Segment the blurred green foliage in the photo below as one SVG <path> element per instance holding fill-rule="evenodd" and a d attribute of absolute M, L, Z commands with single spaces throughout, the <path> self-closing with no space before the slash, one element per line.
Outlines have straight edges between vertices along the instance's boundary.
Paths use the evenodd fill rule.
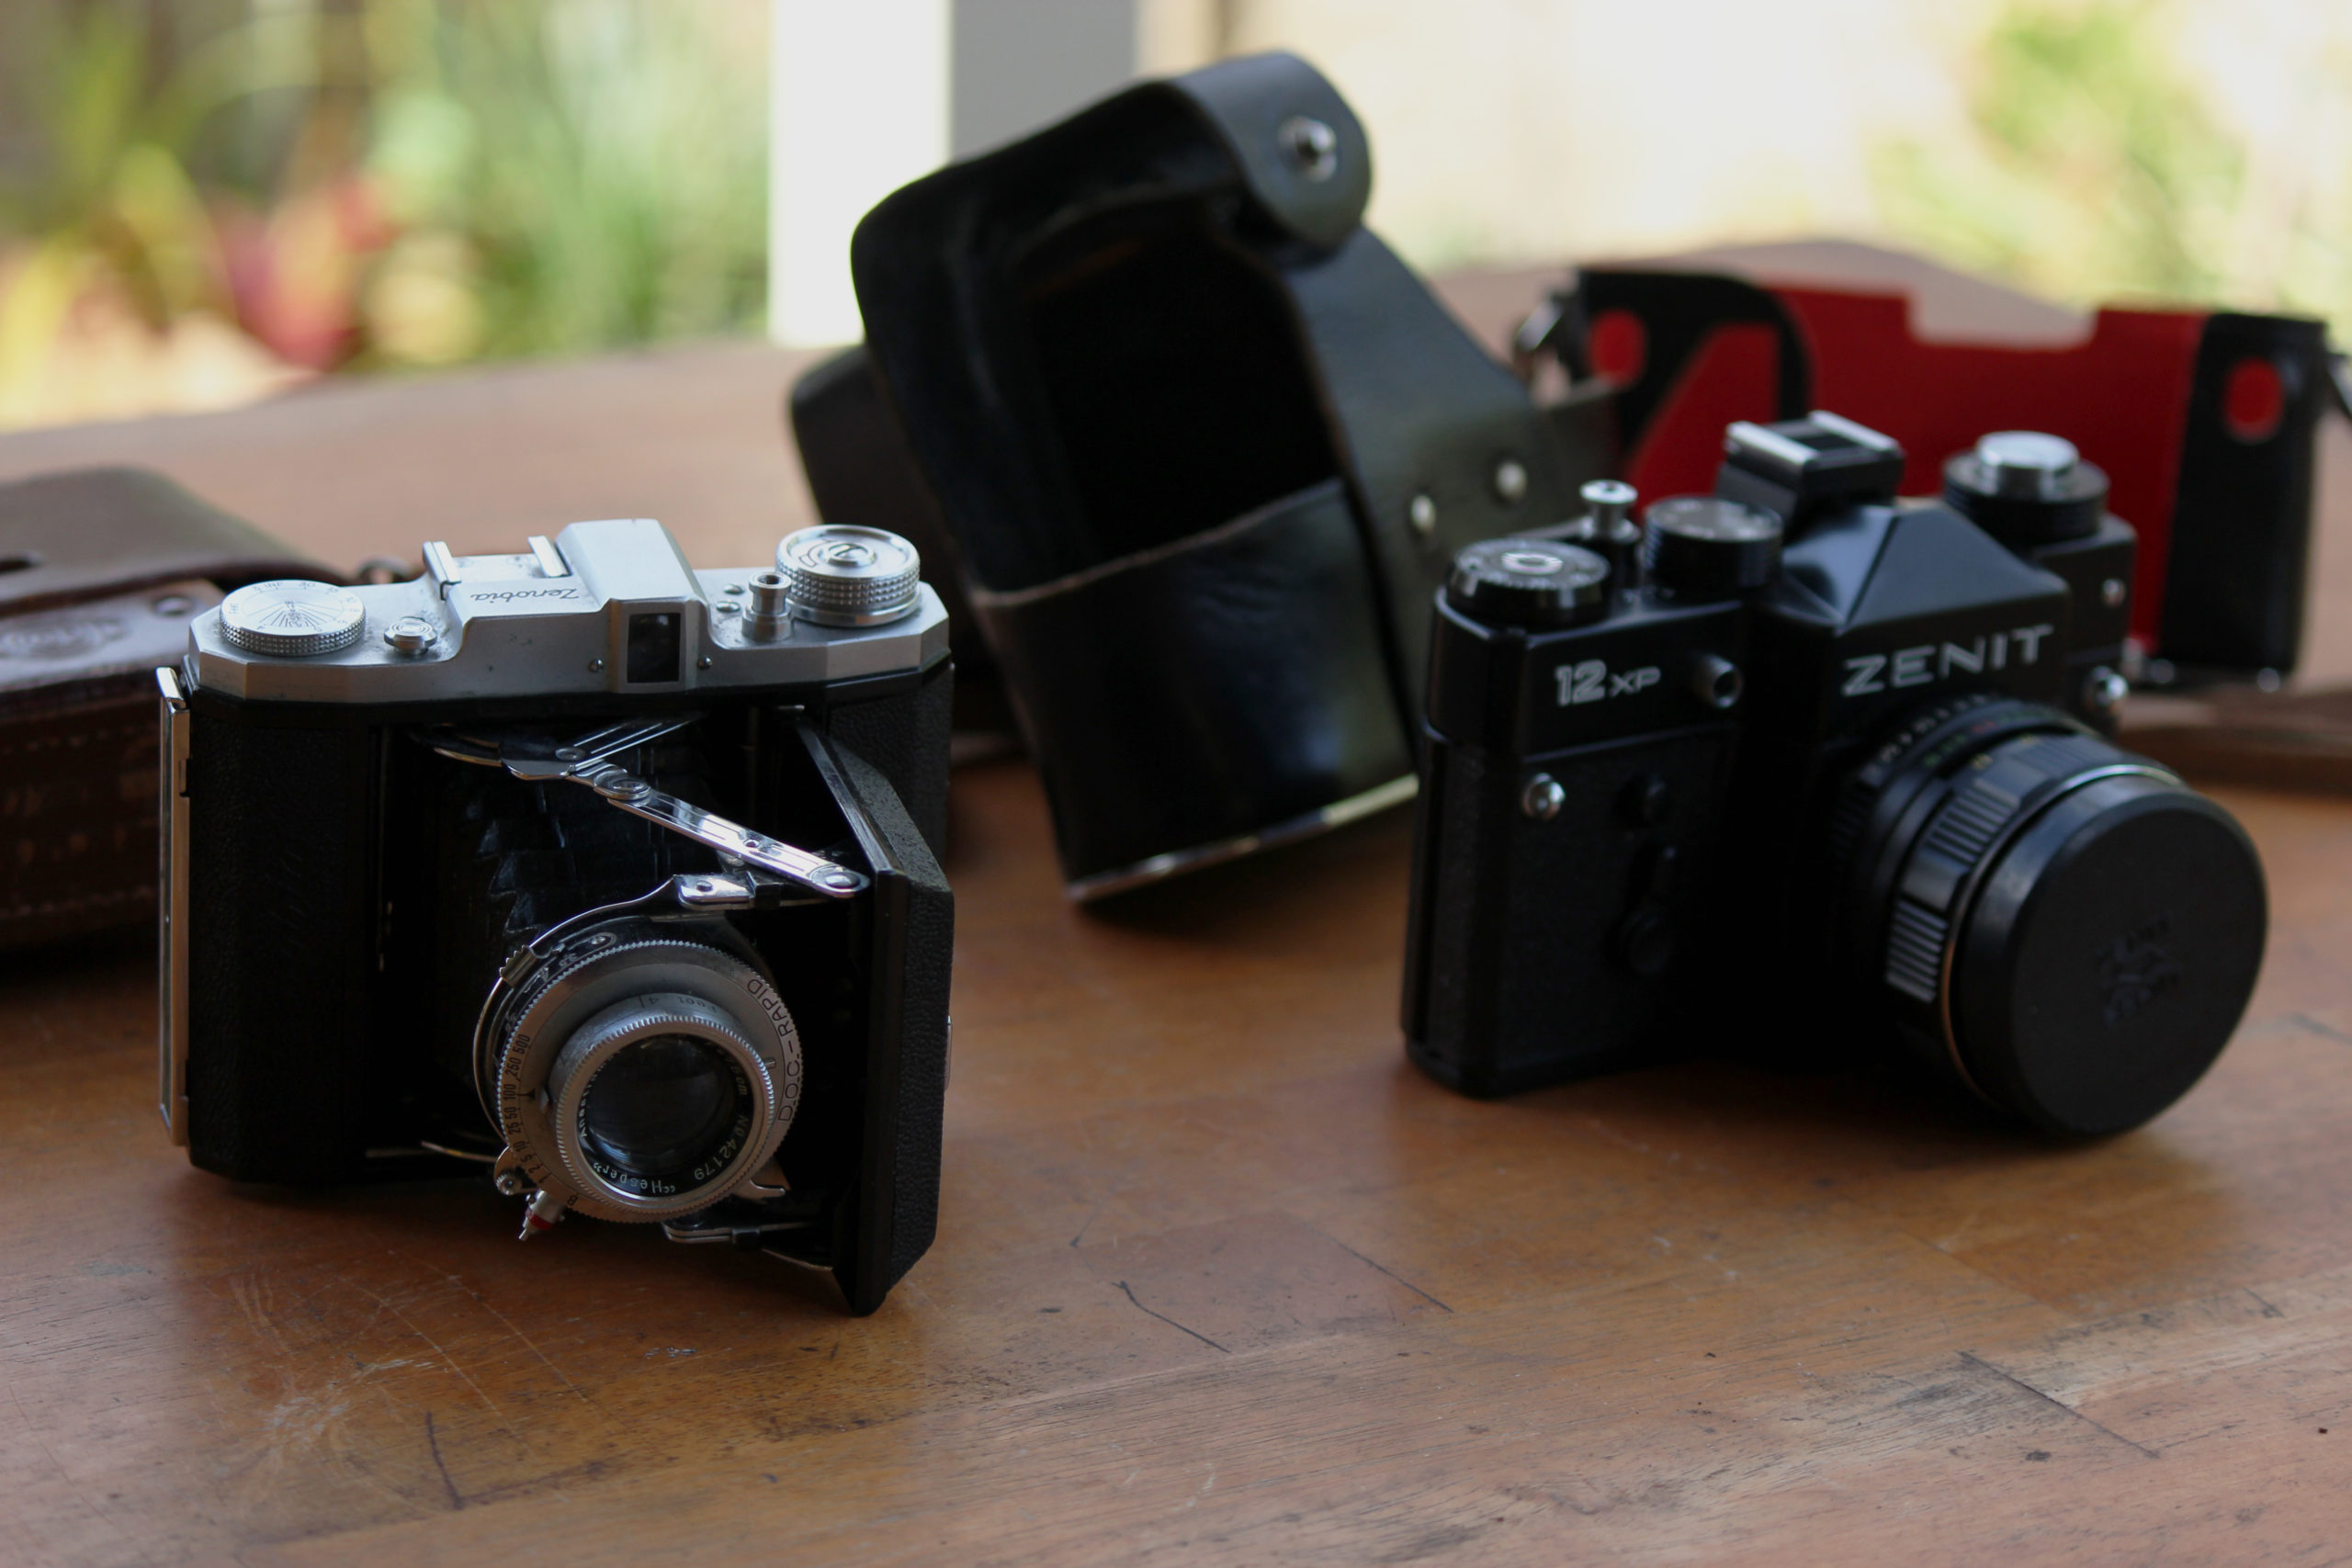
<path fill-rule="evenodd" d="M 0 421 L 85 416 L 106 400 L 58 388 L 137 333 L 169 343 L 197 321 L 262 362 L 243 370 L 251 389 L 274 374 L 579 352 L 757 326 L 764 294 L 765 0 L 0 0 Z M 2352 333 L 2352 26 L 2266 0 L 2253 96 L 2301 107 L 2290 115 L 2249 114 L 2245 72 L 2225 97 L 2212 26 L 2240 26 L 2221 0 L 1992 0 L 1989 23 L 1954 22 L 1966 42 L 1951 58 L 1966 91 L 1966 132 L 1876 149 L 1873 191 L 1886 236 L 2062 299 L 2158 299 L 2318 313 Z M 2278 42 L 2290 35 L 2334 41 L 2301 51 Z"/>
<path fill-rule="evenodd" d="M 469 285 L 481 310 L 479 352 L 499 355 L 567 351 L 754 326 L 764 306 L 766 81 L 758 36 L 743 39 L 744 6 L 727 17 L 672 0 L 368 0 L 368 24 L 374 72 L 367 167 L 381 182 L 395 220 Z"/>
<path fill-rule="evenodd" d="M 189 311 L 224 317 L 285 360 L 321 368 L 569 352 L 754 326 L 764 305 L 765 83 L 760 0 L 7 0 L 0 20 L 0 394 L 96 296 L 127 307 L 159 333 Z"/>
<path fill-rule="evenodd" d="M 21 149 L 0 182 L 0 237 L 37 244 L 51 273 L 82 255 L 108 267 L 145 318 L 158 324 L 203 299 L 209 287 L 202 253 L 209 240 L 201 203 L 175 149 L 185 145 L 206 111 L 200 66 L 179 74 L 167 85 L 154 81 L 153 39 L 144 17 L 126 5 L 34 5 L 11 15 L 0 48 L 0 97 L 13 111 L 12 139 Z"/>
<path fill-rule="evenodd" d="M 1879 149 L 1874 169 L 1881 209 L 1893 235 L 1946 258 L 2081 304 L 2117 299 L 2213 303 L 2327 317 L 2343 335 L 2352 325 L 2352 215 L 2326 213 L 2324 181 L 2301 181 L 2286 201 L 2255 202 L 2249 146 L 2219 110 L 2208 75 L 2185 57 L 2181 7 L 2162 0 L 2009 0 L 1985 34 L 1969 73 L 1970 143 L 1897 143 Z"/>

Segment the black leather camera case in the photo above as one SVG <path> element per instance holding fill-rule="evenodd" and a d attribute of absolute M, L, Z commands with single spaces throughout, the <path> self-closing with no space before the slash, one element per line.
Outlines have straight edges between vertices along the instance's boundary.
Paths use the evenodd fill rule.
<path fill-rule="evenodd" d="M 899 527 L 955 572 L 1047 785 L 1065 882 L 1082 898 L 1313 830 L 1409 791 L 1431 592 L 1460 545 L 1556 521 L 1568 512 L 1569 479 L 1534 404 L 1361 220 L 1372 174 L 1363 130 L 1329 83 L 1294 57 L 1264 54 L 1127 90 L 1032 138 L 908 186 L 866 216 L 852 249 L 872 372 L 847 359 L 821 367 L 795 397 L 793 413 L 814 491 L 826 514 Z"/>

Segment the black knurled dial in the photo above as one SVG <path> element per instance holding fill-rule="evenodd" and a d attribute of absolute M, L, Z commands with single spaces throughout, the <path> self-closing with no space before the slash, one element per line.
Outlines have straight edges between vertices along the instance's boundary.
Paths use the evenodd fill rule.
<path fill-rule="evenodd" d="M 1558 541 L 1507 537 L 1473 544 L 1457 554 L 1446 591 L 1450 605 L 1483 623 L 1535 629 L 1574 626 L 1598 619 L 1606 613 L 1611 573 L 1608 562 L 1589 548 Z"/>
<path fill-rule="evenodd" d="M 1781 521 L 1769 513 L 1714 496 L 1679 496 L 1660 501 L 1647 510 L 1643 546 L 1645 570 L 1650 581 L 1679 595 L 1698 598 L 1731 597 L 1760 588 L 1771 581 L 1778 570 L 1782 534 Z"/>
<path fill-rule="evenodd" d="M 2108 501 L 2110 482 L 2102 468 L 2080 459 L 2076 447 L 2062 437 L 2037 432 L 2006 431 L 1984 435 L 1974 449 L 1951 457 L 1944 466 L 1944 500 L 2004 543 L 2018 548 L 2087 536 L 2097 530 Z"/>

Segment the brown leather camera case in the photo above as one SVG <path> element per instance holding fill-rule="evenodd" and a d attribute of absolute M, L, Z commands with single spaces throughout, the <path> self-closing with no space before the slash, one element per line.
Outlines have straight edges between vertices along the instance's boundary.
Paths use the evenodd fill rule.
<path fill-rule="evenodd" d="M 188 621 L 238 585 L 279 576 L 334 577 L 252 526 L 215 509 L 159 474 L 124 468 L 67 471 L 0 485 L 0 948 L 13 948 L 153 920 L 157 870 L 158 732 L 154 670 L 185 653 Z"/>

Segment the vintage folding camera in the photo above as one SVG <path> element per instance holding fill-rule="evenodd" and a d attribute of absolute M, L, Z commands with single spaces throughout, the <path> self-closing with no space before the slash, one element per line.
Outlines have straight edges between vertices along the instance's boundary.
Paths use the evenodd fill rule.
<path fill-rule="evenodd" d="M 951 677 L 944 614 L 905 540 L 875 529 L 819 525 L 785 537 L 773 567 L 696 571 L 655 521 L 579 523 L 518 554 L 459 557 L 429 543 L 419 579 L 349 589 L 295 580 L 248 585 L 190 624 L 185 660 L 157 672 L 164 701 L 162 1112 L 197 1166 L 237 1179 L 310 1184 L 441 1173 L 486 1161 L 501 1191 L 525 1200 L 526 1238 L 573 1211 L 602 1220 L 660 1223 L 673 1240 L 730 1243 L 831 1270 L 853 1311 L 870 1312 L 933 1236 L 947 1047 L 952 901 L 934 858 L 943 830 Z"/>
<path fill-rule="evenodd" d="M 2224 809 L 2101 735 L 2124 691 L 2113 664 L 2130 613 L 2132 530 L 2105 512 L 2106 479 L 2053 436 L 2005 431 L 1948 461 L 1940 501 L 1896 499 L 1904 455 L 1887 437 L 1826 412 L 1769 426 L 1733 424 L 1715 494 L 1661 500 L 1633 530 L 1628 486 L 1588 486 L 1596 513 L 1549 536 L 1493 540 L 1462 551 L 1436 611 L 1404 1010 L 1410 1056 L 1441 1081 L 1486 1096 L 1708 1049 L 1809 1062 L 1842 1048 L 1905 1057 L 2046 1133 L 2089 1135 L 2140 1124 L 2181 1096 L 2219 1054 L 2241 1016 L 2260 964 L 2267 913 L 2261 868 L 2248 839 Z"/>

